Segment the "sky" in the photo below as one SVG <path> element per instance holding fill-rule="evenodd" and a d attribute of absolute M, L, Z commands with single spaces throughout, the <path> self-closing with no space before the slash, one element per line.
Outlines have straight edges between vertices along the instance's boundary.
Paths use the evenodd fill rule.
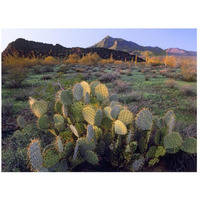
<path fill-rule="evenodd" d="M 115 38 L 122 38 L 126 40 L 131 41 L 143 46 L 156 46 L 160 47 L 164 49 L 171 48 L 178 48 L 190 51 L 197 51 L 197 29 L 2 29 L 2 51 L 6 48 L 9 43 L 19 38 L 23 38 L 29 40 L 46 43 L 54 44 L 59 44 L 65 47 L 81 47 L 85 48 L 93 45 L 101 40 L 108 35 Z"/>

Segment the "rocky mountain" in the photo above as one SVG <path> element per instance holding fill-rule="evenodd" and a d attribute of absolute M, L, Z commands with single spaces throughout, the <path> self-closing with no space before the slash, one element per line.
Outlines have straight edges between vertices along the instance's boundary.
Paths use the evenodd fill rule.
<path fill-rule="evenodd" d="M 170 55 L 190 56 L 196 56 L 197 54 L 196 52 L 192 51 L 188 51 L 176 48 L 170 48 L 166 50 L 163 49 L 159 47 L 143 46 L 140 45 L 131 41 L 127 41 L 123 39 L 119 38 L 113 38 L 109 36 L 107 36 L 99 42 L 90 47 L 91 48 L 105 48 L 122 51 L 127 52 L 131 54 L 136 54 L 140 55 L 141 52 L 147 51 L 154 55 L 166 55 L 166 51 Z"/>
<path fill-rule="evenodd" d="M 110 58 L 112 53 L 112 55 L 113 59 L 118 60 L 124 60 L 126 59 L 127 61 L 131 60 L 135 60 L 135 56 L 123 51 L 117 51 L 112 49 L 104 48 L 82 48 L 78 47 L 72 48 L 67 48 L 62 46 L 58 44 L 55 45 L 38 42 L 25 40 L 25 39 L 20 38 L 10 43 L 7 47 L 2 53 L 2 59 L 3 59 L 8 55 L 17 55 L 21 57 L 24 56 L 24 57 L 28 57 L 30 58 L 34 56 L 38 58 L 43 58 L 48 56 L 52 56 L 62 58 L 68 57 L 71 54 L 75 53 L 79 55 L 81 57 L 86 54 L 91 52 L 94 53 L 96 52 L 102 59 L 106 59 Z M 138 57 L 137 60 L 139 62 L 145 61 L 143 59 Z"/>
<path fill-rule="evenodd" d="M 168 55 L 172 55 L 185 56 L 197 56 L 197 52 L 193 51 L 187 51 L 182 49 L 176 48 L 168 48 L 167 50 L 166 48 L 166 53 L 167 51 Z"/>

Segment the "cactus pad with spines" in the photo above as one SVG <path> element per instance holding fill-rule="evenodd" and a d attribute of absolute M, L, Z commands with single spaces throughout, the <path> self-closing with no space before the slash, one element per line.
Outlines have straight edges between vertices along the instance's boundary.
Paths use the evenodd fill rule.
<path fill-rule="evenodd" d="M 29 104 L 31 108 L 32 106 L 37 100 L 35 98 L 29 97 Z"/>
<path fill-rule="evenodd" d="M 43 157 L 43 166 L 47 168 L 51 168 L 53 166 L 60 160 L 61 156 L 53 149 L 50 149 L 46 151 Z"/>
<path fill-rule="evenodd" d="M 60 135 L 64 142 L 68 140 L 72 137 L 72 132 L 70 128 L 66 128 L 68 129 L 66 131 L 60 132 Z"/>
<path fill-rule="evenodd" d="M 88 106 L 86 106 L 85 108 L 84 106 L 82 113 L 85 120 L 85 122 L 86 120 L 89 124 L 94 125 L 95 117 L 96 112 L 95 111 L 92 107 Z"/>
<path fill-rule="evenodd" d="M 70 155 L 71 152 L 72 154 L 74 147 L 74 146 L 72 142 L 67 142 L 64 146 L 62 154 L 61 158 L 62 157 L 66 157 Z"/>
<path fill-rule="evenodd" d="M 40 101 L 36 101 L 36 102 L 32 104 L 31 109 L 34 114 L 39 118 L 47 112 L 48 107 L 46 102 L 41 100 Z"/>
<path fill-rule="evenodd" d="M 80 83 L 83 89 L 83 95 L 86 96 L 84 95 L 88 92 L 89 95 L 91 92 L 90 86 L 87 82 L 83 81 Z"/>
<path fill-rule="evenodd" d="M 38 128 L 41 129 L 48 129 L 49 125 L 48 116 L 46 115 L 41 116 L 38 120 Z"/>
<path fill-rule="evenodd" d="M 63 144 L 61 140 L 61 137 L 59 136 L 57 136 L 55 140 L 55 150 L 56 148 L 57 152 L 62 153 L 63 151 Z"/>
<path fill-rule="evenodd" d="M 73 94 L 74 98 L 78 101 L 80 101 L 83 95 L 83 88 L 81 84 L 79 83 L 78 83 L 74 85 L 73 90 Z"/>
<path fill-rule="evenodd" d="M 194 154 L 198 153 L 197 152 L 197 140 L 195 138 L 189 137 L 187 138 L 183 141 L 183 146 L 182 144 L 181 150 L 187 153 Z"/>
<path fill-rule="evenodd" d="M 54 116 L 54 120 L 55 124 L 59 124 L 57 123 L 62 124 L 64 123 L 64 118 L 59 114 L 55 114 Z"/>
<path fill-rule="evenodd" d="M 143 166 L 145 161 L 144 157 L 142 157 L 138 159 L 133 162 L 132 169 L 134 172 L 139 171 L 141 169 L 142 169 Z"/>
<path fill-rule="evenodd" d="M 137 115 L 136 120 L 136 124 L 139 129 L 144 130 L 150 130 L 152 126 L 152 122 L 153 118 L 152 114 L 149 110 L 144 108 L 144 109 L 141 110 Z"/>
<path fill-rule="evenodd" d="M 85 154 L 87 150 L 92 150 L 90 151 L 94 150 L 95 146 L 93 142 L 88 142 L 86 138 L 82 137 L 83 138 L 80 138 L 75 142 L 79 144 L 79 149 L 81 156 L 85 156 Z"/>
<path fill-rule="evenodd" d="M 90 97 L 88 92 L 87 91 L 84 97 L 84 100 L 85 104 L 89 104 L 90 102 Z"/>
<path fill-rule="evenodd" d="M 62 114 L 62 107 L 63 105 L 58 99 L 55 103 L 55 109 L 56 113 Z"/>
<path fill-rule="evenodd" d="M 101 102 L 107 99 L 109 95 L 109 93 L 107 88 L 104 84 L 100 84 L 96 86 L 95 89 L 95 94 L 97 98 L 97 100 L 101 101 Z"/>
<path fill-rule="evenodd" d="M 74 127 L 76 126 L 70 125 L 70 128 L 72 132 L 73 132 L 76 137 L 80 137 L 79 136 L 77 129 Z"/>
<path fill-rule="evenodd" d="M 175 115 L 172 115 L 167 125 L 168 127 L 168 133 L 171 133 L 173 130 L 175 126 L 175 120 L 176 122 L 175 117 Z"/>
<path fill-rule="evenodd" d="M 161 127 L 162 129 L 162 125 L 159 118 L 156 116 L 154 118 L 154 123 L 156 127 L 160 129 Z"/>
<path fill-rule="evenodd" d="M 61 103 L 65 105 L 69 105 L 72 104 L 73 100 L 73 97 L 71 89 L 66 89 L 68 90 L 62 90 L 60 94 L 60 99 Z"/>
<path fill-rule="evenodd" d="M 102 135 L 102 130 L 96 126 L 92 127 L 94 128 L 94 132 L 96 140 L 100 139 Z"/>
<path fill-rule="evenodd" d="M 125 135 L 127 132 L 127 128 L 123 122 L 119 120 L 116 120 L 114 124 L 115 133 L 121 135 Z"/>
<path fill-rule="evenodd" d="M 98 81 L 94 81 L 90 83 L 91 92 L 94 97 L 95 95 L 95 87 L 101 83 Z"/>
<path fill-rule="evenodd" d="M 182 138 L 178 132 L 174 132 L 167 134 L 164 138 L 164 146 L 166 150 L 170 150 L 166 152 L 172 153 L 171 152 L 171 151 L 174 152 L 173 150 L 176 149 L 176 150 L 181 147 L 181 146 L 183 142 Z"/>
<path fill-rule="evenodd" d="M 103 118 L 103 111 L 100 109 L 98 109 L 95 115 L 95 121 L 94 119 L 95 123 L 96 126 L 100 126 Z"/>
<path fill-rule="evenodd" d="M 128 110 L 124 110 L 120 111 L 118 118 L 118 120 L 122 121 L 125 125 L 131 124 L 133 121 L 133 113 Z"/>
<path fill-rule="evenodd" d="M 111 115 L 111 107 L 105 107 L 104 110 L 104 115 L 111 120 L 113 120 L 112 116 Z"/>
<path fill-rule="evenodd" d="M 164 119 L 165 124 L 167 127 L 171 119 L 171 117 L 175 115 L 174 112 L 175 111 L 170 110 L 165 114 Z"/>
<path fill-rule="evenodd" d="M 63 104 L 62 109 L 62 114 L 64 118 L 67 118 L 68 114 L 67 105 Z"/>
<path fill-rule="evenodd" d="M 32 170 L 35 171 L 42 167 L 43 160 L 40 147 L 40 144 L 39 140 L 32 140 L 28 148 L 28 155 Z"/>
<path fill-rule="evenodd" d="M 94 136 L 94 130 L 92 125 L 88 125 L 87 129 L 87 133 L 86 138 L 88 142 L 90 142 Z"/>
<path fill-rule="evenodd" d="M 120 107 L 117 105 L 113 107 L 111 111 L 111 115 L 113 119 L 117 119 L 118 116 L 120 112 Z"/>
<path fill-rule="evenodd" d="M 24 128 L 25 127 L 27 123 L 23 117 L 19 116 L 17 118 L 17 123 L 20 128 Z"/>
<path fill-rule="evenodd" d="M 99 160 L 97 155 L 92 151 L 86 151 L 85 156 L 86 161 L 93 165 L 94 165 L 98 164 Z"/>
<path fill-rule="evenodd" d="M 71 106 L 71 112 L 73 116 L 77 122 L 80 122 L 84 120 L 82 112 L 83 111 L 84 103 L 80 101 L 78 102 L 74 102 Z"/>
<path fill-rule="evenodd" d="M 118 95 L 116 94 L 114 94 L 110 96 L 109 100 L 110 102 L 114 101 L 118 101 Z"/>
<path fill-rule="evenodd" d="M 65 126 L 64 127 L 64 123 L 56 123 L 54 124 L 55 130 L 56 128 L 59 132 L 64 130 Z"/>

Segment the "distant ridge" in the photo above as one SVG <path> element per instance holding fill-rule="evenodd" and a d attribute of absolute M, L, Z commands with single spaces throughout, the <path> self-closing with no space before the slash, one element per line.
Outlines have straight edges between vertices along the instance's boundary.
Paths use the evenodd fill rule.
<path fill-rule="evenodd" d="M 97 43 L 91 46 L 90 48 L 105 48 L 122 51 L 127 52 L 131 54 L 137 54 L 141 52 L 148 51 L 154 54 L 155 55 L 166 55 L 166 51 L 170 55 L 191 56 L 196 56 L 197 54 L 196 52 L 192 51 L 188 51 L 176 48 L 170 48 L 166 50 L 163 49 L 159 47 L 143 46 L 140 45 L 131 41 L 128 41 L 121 38 L 113 38 L 109 36 L 107 36 Z"/>
<path fill-rule="evenodd" d="M 135 55 L 130 55 L 129 53 L 122 51 L 116 51 L 111 49 L 103 48 L 79 48 L 81 47 L 67 48 L 62 46 L 58 44 L 55 45 L 38 42 L 33 41 L 29 41 L 22 38 L 19 38 L 9 44 L 6 49 L 2 52 L 2 59 L 3 59 L 8 55 L 14 55 L 16 52 L 18 56 L 23 57 L 29 57 L 29 58 L 33 57 L 33 55 L 37 57 L 38 58 L 43 58 L 48 56 L 52 56 L 62 58 L 68 57 L 71 54 L 75 53 L 81 57 L 86 54 L 92 52 L 90 53 L 94 53 L 96 52 L 102 59 L 106 59 L 110 58 L 112 53 L 112 55 L 113 59 L 118 60 L 122 60 L 123 62 L 126 58 L 126 60 L 129 61 L 133 59 L 134 62 L 135 58 Z M 145 61 L 142 58 L 138 57 L 136 61 L 141 62 Z"/>

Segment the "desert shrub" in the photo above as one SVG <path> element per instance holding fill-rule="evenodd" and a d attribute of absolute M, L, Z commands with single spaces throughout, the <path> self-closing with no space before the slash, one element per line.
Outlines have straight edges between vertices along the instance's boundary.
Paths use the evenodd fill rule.
<path fill-rule="evenodd" d="M 181 67 L 181 72 L 183 80 L 188 81 L 196 81 L 197 75 L 197 65 L 196 61 L 188 60 L 183 60 L 180 65 Z"/>
<path fill-rule="evenodd" d="M 159 73 L 162 75 L 166 75 L 168 72 L 168 70 L 166 69 L 161 69 L 163 70 L 159 70 Z"/>
<path fill-rule="evenodd" d="M 83 56 L 79 61 L 79 63 L 84 64 L 93 65 L 97 64 L 97 62 L 101 60 L 100 56 L 95 52 L 96 53 L 91 54 L 93 53 L 89 53 L 85 55 L 87 56 Z"/>
<path fill-rule="evenodd" d="M 54 71 L 54 70 L 52 66 L 43 66 L 41 69 L 43 73 L 55 72 Z"/>
<path fill-rule="evenodd" d="M 29 91 L 27 90 L 20 90 L 20 92 L 16 93 L 15 93 L 14 97 L 16 101 L 28 101 L 29 97 Z"/>
<path fill-rule="evenodd" d="M 77 67 L 76 72 L 81 72 L 81 73 L 85 71 L 84 68 L 78 68 Z"/>
<path fill-rule="evenodd" d="M 54 65 L 59 64 L 59 63 L 58 59 L 57 59 L 52 56 L 49 56 L 44 59 L 44 64 L 47 65 Z"/>
<path fill-rule="evenodd" d="M 120 78 L 120 77 L 119 73 L 107 73 L 105 74 L 104 74 L 100 77 L 100 81 L 106 83 L 107 83 L 111 82 Z"/>
<path fill-rule="evenodd" d="M 100 72 L 96 72 L 95 71 L 94 76 L 99 77 L 103 76 L 102 75 L 102 73 Z"/>
<path fill-rule="evenodd" d="M 194 86 L 186 84 L 179 86 L 180 91 L 186 95 L 187 95 L 191 96 L 196 95 L 196 90 Z"/>
<path fill-rule="evenodd" d="M 126 71 L 125 70 L 121 70 L 118 72 L 122 75 L 125 75 L 126 73 Z"/>
<path fill-rule="evenodd" d="M 130 69 L 126 71 L 126 75 L 128 76 L 132 76 L 132 69 Z"/>
<path fill-rule="evenodd" d="M 53 79 L 52 75 L 48 74 L 46 74 L 42 76 L 41 79 L 42 80 L 49 80 Z"/>
<path fill-rule="evenodd" d="M 121 95 L 119 98 L 119 102 L 123 103 L 124 104 L 128 104 L 132 102 L 139 101 L 142 99 L 142 94 L 138 92 L 134 91 L 129 92 L 131 93 L 126 93 Z"/>
<path fill-rule="evenodd" d="M 67 60 L 64 61 L 65 64 L 73 64 L 78 63 L 78 62 L 80 58 L 77 54 L 70 54 L 67 59 Z"/>
<path fill-rule="evenodd" d="M 41 143 L 39 139 L 32 140 L 28 147 L 28 157 L 32 171 L 58 171 L 62 172 L 71 171 L 88 171 L 92 169 L 95 171 L 102 170 L 104 163 L 112 169 L 118 171 L 139 171 L 145 168 L 154 166 L 164 157 L 170 155 L 176 156 L 178 152 L 187 152 L 187 154 L 197 154 L 196 145 L 197 142 L 195 138 L 182 138 L 178 132 L 174 132 L 175 120 L 175 114 L 171 109 L 161 118 L 153 115 L 150 110 L 144 108 L 138 112 L 136 116 L 123 105 L 117 101 L 118 97 L 117 95 L 110 96 L 108 89 L 105 85 L 97 81 L 92 82 L 89 86 L 88 82 L 82 81 L 67 89 L 58 92 L 56 96 L 55 105 L 55 112 L 49 112 L 47 101 L 30 98 L 30 108 L 37 118 L 36 123 L 40 134 L 49 138 L 47 146 Z M 21 118 L 17 121 L 20 128 L 20 132 L 24 130 L 24 122 Z M 166 162 L 171 162 L 171 160 L 166 160 Z M 50 139 L 49 135 L 53 136 Z M 88 168 L 83 167 L 88 166 Z"/>
<path fill-rule="evenodd" d="M 14 112 L 13 103 L 9 101 L 3 101 L 2 104 L 2 116 L 5 117 L 12 117 L 12 116 Z"/>
<path fill-rule="evenodd" d="M 28 69 L 24 67 L 12 67 L 9 71 L 8 80 L 9 80 L 6 84 L 7 87 L 12 88 L 18 88 L 22 86 L 22 84 L 26 78 L 27 77 Z"/>
<path fill-rule="evenodd" d="M 150 75 L 145 75 L 145 81 L 149 81 L 150 77 Z"/>
<path fill-rule="evenodd" d="M 174 67 L 176 66 L 176 58 L 173 56 L 166 56 L 165 61 L 165 66 Z"/>
<path fill-rule="evenodd" d="M 155 57 L 151 57 L 149 60 L 149 62 L 152 66 L 156 66 L 163 65 L 164 64 L 164 60 L 163 57 L 155 56 L 157 57 L 153 56 Z"/>
<path fill-rule="evenodd" d="M 115 80 L 114 83 L 114 89 L 116 93 L 120 93 L 130 91 L 131 89 L 130 85 L 128 83 L 121 80 Z"/>
<path fill-rule="evenodd" d="M 169 79 L 164 82 L 166 87 L 171 88 L 175 88 L 177 84 L 175 80 L 173 79 Z"/>

